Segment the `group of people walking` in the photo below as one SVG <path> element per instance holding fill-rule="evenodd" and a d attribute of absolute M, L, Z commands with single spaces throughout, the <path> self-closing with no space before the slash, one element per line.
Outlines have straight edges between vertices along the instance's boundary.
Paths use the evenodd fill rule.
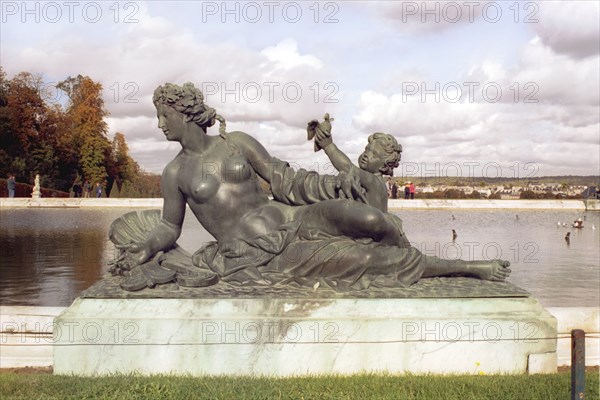
<path fill-rule="evenodd" d="M 415 199 L 416 187 L 412 181 L 407 181 L 404 186 L 404 199 Z M 387 183 L 388 189 L 388 197 L 392 199 L 396 199 L 400 197 L 398 197 L 398 192 L 399 188 L 396 182 L 389 179 Z"/>
<path fill-rule="evenodd" d="M 103 186 L 98 182 L 93 189 L 91 184 L 87 180 L 82 184 L 78 181 L 74 184 L 72 189 L 74 194 L 74 197 L 78 198 L 82 197 L 87 198 L 94 196 L 98 198 L 102 197 Z M 93 196 L 92 194 L 93 191 Z"/>

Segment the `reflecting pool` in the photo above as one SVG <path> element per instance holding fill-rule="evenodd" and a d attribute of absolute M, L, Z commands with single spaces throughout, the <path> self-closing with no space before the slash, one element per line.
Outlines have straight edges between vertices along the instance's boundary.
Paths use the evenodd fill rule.
<path fill-rule="evenodd" d="M 571 211 L 476 210 L 457 209 L 453 210 L 404 210 L 397 213 L 404 220 L 404 229 L 410 241 L 425 254 L 447 258 L 480 259 L 502 258 L 511 261 L 512 274 L 509 281 L 529 291 L 546 306 L 598 306 L 600 299 L 600 213 Z M 114 248 L 107 237 L 109 225 L 116 217 L 135 209 L 100 208 L 94 209 L 0 209 L 0 305 L 68 306 L 85 289 L 101 278 L 108 271 L 107 262 L 114 257 Z M 192 252 L 212 238 L 198 223 L 188 209 L 179 245 Z M 570 226 L 579 217 L 585 219 L 583 229 L 575 229 Z M 567 232 L 571 232 L 570 244 L 564 238 Z M 456 240 L 452 240 L 452 228 L 457 234 Z"/>

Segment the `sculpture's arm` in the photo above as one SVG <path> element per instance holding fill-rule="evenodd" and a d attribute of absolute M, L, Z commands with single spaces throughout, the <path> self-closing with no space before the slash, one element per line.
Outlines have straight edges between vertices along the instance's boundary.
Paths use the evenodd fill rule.
<path fill-rule="evenodd" d="M 141 264 L 145 262 L 160 251 L 167 250 L 175 244 L 181 233 L 181 229 L 185 214 L 185 199 L 178 187 L 177 182 L 177 168 L 173 165 L 169 163 L 163 172 L 161 183 L 164 200 L 162 217 L 161 221 L 148 235 L 145 241 L 140 243 L 136 243 L 129 247 L 130 259 L 135 264 Z"/>
<path fill-rule="evenodd" d="M 360 182 L 359 191 L 355 192 L 353 196 L 348 198 L 359 200 L 368 204 L 364 189 L 360 189 L 360 185 L 367 191 L 373 180 L 371 174 L 361 170 L 358 166 L 354 165 L 347 155 L 337 147 L 333 140 L 331 132 L 331 126 L 324 126 L 329 129 L 322 129 L 323 124 L 319 124 L 315 129 L 315 141 L 318 146 L 323 149 L 337 171 L 341 173 L 346 174 L 352 178 L 349 179 Z M 348 196 L 339 196 L 343 198 Z"/>
<path fill-rule="evenodd" d="M 349 173 L 352 168 L 357 168 L 351 161 L 345 153 L 344 153 L 332 142 L 324 148 L 326 154 L 337 171 Z"/>
<path fill-rule="evenodd" d="M 164 200 L 162 217 L 159 234 L 160 238 L 154 238 L 152 244 L 152 249 L 156 251 L 164 250 L 172 246 L 180 236 L 186 209 L 186 202 L 183 194 L 180 190 L 177 181 L 178 166 L 170 163 L 163 172 L 161 180 L 161 186 Z"/>
<path fill-rule="evenodd" d="M 309 204 L 328 199 L 338 198 L 338 197 L 364 200 L 358 176 L 352 173 L 342 173 L 338 176 L 320 175 L 313 171 L 300 170 L 296 171 L 291 168 L 288 163 L 271 156 L 268 152 L 257 140 L 243 132 L 231 132 L 227 134 L 227 138 L 249 161 L 255 172 L 269 183 L 274 197 L 277 201 L 295 205 Z"/>

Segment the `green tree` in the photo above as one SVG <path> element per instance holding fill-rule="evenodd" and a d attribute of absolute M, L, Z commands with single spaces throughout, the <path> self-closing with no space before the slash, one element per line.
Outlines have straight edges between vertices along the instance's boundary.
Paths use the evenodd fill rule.
<path fill-rule="evenodd" d="M 520 199 L 537 199 L 538 197 L 538 195 L 534 192 L 530 190 L 523 190 L 520 195 Z"/>
<path fill-rule="evenodd" d="M 134 183 L 137 180 L 140 170 L 138 163 L 129 155 L 129 149 L 123 134 L 119 132 L 117 132 L 112 142 L 111 159 L 109 174 L 113 180 L 113 185 L 117 184 L 122 190 L 122 185 L 126 182 Z"/>
<path fill-rule="evenodd" d="M 53 173 L 54 176 L 52 180 L 55 188 L 64 191 L 68 191 L 76 179 L 80 179 L 79 168 L 79 148 L 75 147 L 73 139 L 73 133 L 70 128 L 68 117 L 65 112 L 59 104 L 49 105 L 43 127 L 44 132 L 43 135 L 47 137 L 54 150 L 54 154 L 58 155 Z"/>
<path fill-rule="evenodd" d="M 481 199 L 481 193 L 479 191 L 475 190 L 467 196 L 469 197 L 467 198 L 474 199 Z"/>
<path fill-rule="evenodd" d="M 448 199 L 462 199 L 466 198 L 464 191 L 456 189 L 446 189 L 444 197 Z"/>
<path fill-rule="evenodd" d="M 113 184 L 108 197 L 113 198 L 120 198 L 121 196 L 118 185 L 117 186 L 116 180 Z"/>
<path fill-rule="evenodd" d="M 162 197 L 162 195 L 160 183 L 161 179 L 161 175 L 148 173 L 141 171 L 137 178 L 136 184 L 138 191 L 140 197 Z"/>
<path fill-rule="evenodd" d="M 107 135 L 108 128 L 104 118 L 109 114 L 104 108 L 104 102 L 102 98 L 102 85 L 86 76 L 79 75 L 74 78 L 70 77 L 56 85 L 69 96 L 69 103 L 66 111 L 68 123 L 73 133 L 72 140 L 72 145 L 79 150 L 79 167 L 85 179 L 91 182 L 100 182 L 106 185 L 108 175 L 107 170 L 107 165 L 110 161 L 111 145 Z"/>

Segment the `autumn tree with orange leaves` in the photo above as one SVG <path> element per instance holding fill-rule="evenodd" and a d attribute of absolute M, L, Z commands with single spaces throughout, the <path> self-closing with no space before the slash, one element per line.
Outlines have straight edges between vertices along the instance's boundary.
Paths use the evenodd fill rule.
<path fill-rule="evenodd" d="M 69 192 L 76 181 L 102 182 L 108 192 L 114 184 L 127 187 L 131 196 L 160 197 L 159 175 L 145 173 L 129 154 L 129 149 L 123 133 L 117 132 L 112 142 L 108 137 L 108 127 L 105 119 L 108 115 L 102 96 L 102 85 L 85 76 L 69 77 L 57 85 L 58 90 L 67 94 L 68 102 L 64 105 L 57 101 L 52 102 L 44 92 L 45 85 L 41 76 L 22 71 L 9 80 L 0 65 L 0 179 L 14 173 L 18 182 L 31 183 L 37 173 L 41 175 L 43 187 Z"/>

